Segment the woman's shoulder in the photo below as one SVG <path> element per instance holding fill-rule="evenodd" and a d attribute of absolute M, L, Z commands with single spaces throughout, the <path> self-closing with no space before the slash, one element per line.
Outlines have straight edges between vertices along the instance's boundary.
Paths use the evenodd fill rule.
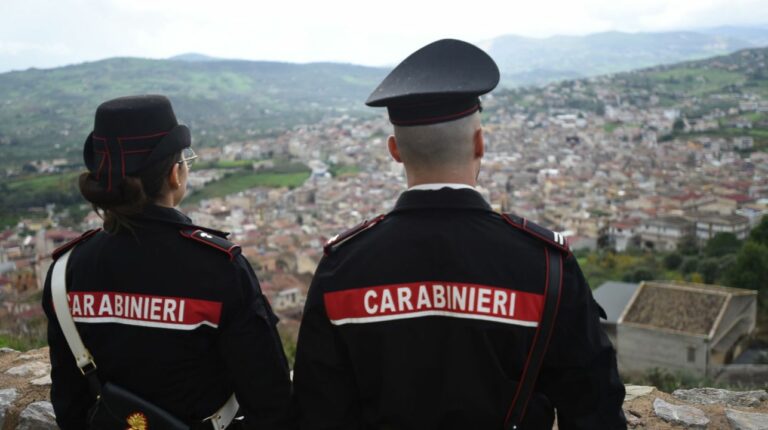
<path fill-rule="evenodd" d="M 52 259 L 55 261 L 67 252 L 69 251 L 77 245 L 86 241 L 103 230 L 99 228 L 86 231 L 78 237 L 60 246 L 53 251 L 51 255 Z"/>
<path fill-rule="evenodd" d="M 227 234 L 214 230 L 193 226 L 189 226 L 189 228 L 183 228 L 179 230 L 179 234 L 184 238 L 197 244 L 205 249 L 212 249 L 224 254 L 233 262 L 240 253 L 241 249 L 239 245 L 227 239 Z"/>

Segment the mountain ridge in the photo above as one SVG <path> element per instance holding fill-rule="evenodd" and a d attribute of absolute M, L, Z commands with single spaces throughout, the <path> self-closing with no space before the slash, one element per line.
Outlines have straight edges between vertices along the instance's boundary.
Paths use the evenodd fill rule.
<path fill-rule="evenodd" d="M 560 79 L 571 79 L 623 72 L 660 65 L 700 59 L 731 53 L 743 49 L 768 45 L 768 28 L 721 27 L 712 29 L 651 33 L 645 32 L 633 33 L 613 31 L 595 33 L 583 36 L 558 35 L 545 38 L 531 38 L 515 35 L 504 35 L 479 43 L 497 62 L 502 72 L 502 82 L 505 86 L 540 85 Z M 557 79 L 530 76 L 530 71 L 547 70 Z"/>
<path fill-rule="evenodd" d="M 4 155 L 0 165 L 16 164 L 38 158 L 42 149 L 58 144 L 63 158 L 75 158 L 80 148 L 83 130 L 91 129 L 94 110 L 98 104 L 111 98 L 133 94 L 163 93 L 172 100 L 180 120 L 191 127 L 198 142 L 204 146 L 273 135 L 293 126 L 317 121 L 328 115 L 338 115 L 343 112 L 364 110 L 363 100 L 386 73 L 386 69 L 335 63 L 296 64 L 292 63 L 240 61 L 236 60 L 195 62 L 122 57 L 56 68 L 8 72 L 0 75 L 0 150 Z"/>

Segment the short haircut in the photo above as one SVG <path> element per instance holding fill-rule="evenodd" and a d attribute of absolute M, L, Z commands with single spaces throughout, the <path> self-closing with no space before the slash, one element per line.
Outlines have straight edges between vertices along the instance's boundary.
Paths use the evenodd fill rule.
<path fill-rule="evenodd" d="M 480 117 L 478 112 L 468 116 L 454 121 L 418 126 L 395 126 L 394 131 L 399 152 L 402 160 L 405 164 L 423 167 L 440 167 L 462 165 L 473 159 L 474 150 L 473 139 L 475 131 L 480 128 Z"/>

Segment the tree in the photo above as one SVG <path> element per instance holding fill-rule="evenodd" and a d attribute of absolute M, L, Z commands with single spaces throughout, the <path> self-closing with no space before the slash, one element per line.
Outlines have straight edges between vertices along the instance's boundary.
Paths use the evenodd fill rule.
<path fill-rule="evenodd" d="M 693 255 L 698 255 L 699 251 L 697 238 L 692 234 L 687 234 L 679 240 L 677 249 L 681 254 L 690 256 Z"/>
<path fill-rule="evenodd" d="M 686 257 L 682 263 L 681 270 L 684 274 L 690 274 L 698 270 L 699 263 L 697 258 L 693 257 Z"/>
<path fill-rule="evenodd" d="M 733 233 L 717 233 L 707 242 L 704 248 L 705 255 L 709 257 L 720 257 L 729 254 L 738 252 L 742 243 Z"/>
<path fill-rule="evenodd" d="M 760 223 L 752 230 L 748 240 L 768 247 L 768 216 L 763 216 Z"/>
<path fill-rule="evenodd" d="M 669 270 L 676 270 L 681 264 L 683 260 L 682 256 L 678 253 L 674 252 L 665 256 L 663 260 L 664 267 Z"/>
<path fill-rule="evenodd" d="M 680 132 L 684 130 L 685 126 L 683 119 L 679 118 L 678 118 L 674 121 L 673 126 L 673 131 L 676 132 Z"/>
<path fill-rule="evenodd" d="M 711 284 L 715 284 L 720 274 L 721 267 L 717 259 L 712 258 L 708 258 L 699 262 L 698 268 L 698 272 L 702 275 L 704 283 Z"/>
<path fill-rule="evenodd" d="M 597 248 L 600 249 L 604 249 L 612 247 L 612 241 L 610 235 L 603 233 L 598 236 L 597 243 Z"/>
<path fill-rule="evenodd" d="M 629 282 L 638 283 L 644 281 L 652 280 L 656 278 L 655 272 L 651 268 L 645 267 L 641 267 L 631 272 L 625 273 L 621 280 L 625 282 Z"/>
<path fill-rule="evenodd" d="M 743 246 L 738 255 L 735 263 L 730 271 L 728 277 L 730 286 L 761 291 L 768 292 L 768 246 L 750 241 Z"/>

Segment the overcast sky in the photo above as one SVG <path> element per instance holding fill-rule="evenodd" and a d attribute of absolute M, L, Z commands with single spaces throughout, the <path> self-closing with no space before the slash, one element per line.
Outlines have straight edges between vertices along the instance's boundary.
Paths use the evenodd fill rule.
<path fill-rule="evenodd" d="M 372 65 L 394 64 L 419 47 L 436 39 L 450 37 L 476 42 L 507 34 L 540 37 L 555 35 L 577 35 L 611 30 L 626 31 L 666 31 L 727 25 L 768 26 L 768 0 L 476 0 L 468 2 L 428 0 L 314 0 L 310 1 L 268 0 L 0 0 L 0 72 L 35 67 L 50 67 L 118 56 L 162 58 L 188 52 L 198 52 L 216 57 L 297 62 L 333 61 Z"/>

